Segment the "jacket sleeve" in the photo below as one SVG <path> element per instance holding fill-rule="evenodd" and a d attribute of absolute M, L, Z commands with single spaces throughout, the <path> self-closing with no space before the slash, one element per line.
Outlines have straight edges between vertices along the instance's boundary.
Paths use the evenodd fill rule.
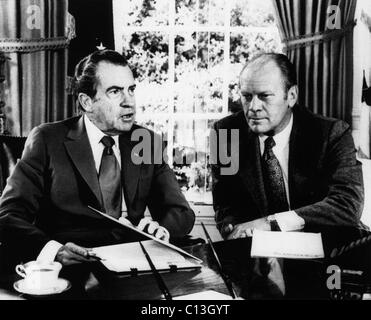
<path fill-rule="evenodd" d="M 245 212 L 241 212 L 239 195 L 235 190 L 237 185 L 235 175 L 223 175 L 221 172 L 223 166 L 220 162 L 219 152 L 220 148 L 225 148 L 230 153 L 228 145 L 220 145 L 218 138 L 219 137 L 218 130 L 218 122 L 216 122 L 210 136 L 210 156 L 212 179 L 212 186 L 213 206 L 215 213 L 215 217 L 216 225 L 222 236 L 225 237 L 223 230 L 228 224 L 234 225 L 240 223 Z"/>
<path fill-rule="evenodd" d="M 171 238 L 180 238 L 190 233 L 194 225 L 195 219 L 195 215 L 181 191 L 174 173 L 164 159 L 161 164 L 154 164 L 154 168 L 149 201 L 148 206 L 153 218 L 157 221 L 169 231 Z M 161 152 L 160 158 L 157 154 L 157 159 L 162 158 L 164 148 L 164 144 L 158 143 L 163 149 L 159 148 L 154 152 Z M 156 134 L 154 139 L 160 139 Z"/>
<path fill-rule="evenodd" d="M 5 258 L 25 261 L 35 259 L 43 247 L 51 239 L 33 224 L 38 217 L 38 213 L 40 208 L 40 203 L 45 194 L 44 188 L 45 184 L 44 178 L 46 165 L 47 161 L 46 148 L 40 128 L 36 128 L 32 130 L 27 139 L 21 160 L 19 160 L 7 182 L 7 184 L 0 201 L 0 235 L 2 239 L 4 249 L 7 254 Z"/>
<path fill-rule="evenodd" d="M 322 225 L 354 226 L 359 228 L 360 224 L 360 218 L 363 207 L 364 196 L 363 179 L 361 163 L 357 161 L 355 149 L 350 127 L 342 121 L 336 121 L 331 128 L 325 150 L 323 160 L 323 180 L 326 185 L 327 194 L 319 201 L 309 205 L 296 209 L 295 212 L 305 220 L 306 227 Z"/>

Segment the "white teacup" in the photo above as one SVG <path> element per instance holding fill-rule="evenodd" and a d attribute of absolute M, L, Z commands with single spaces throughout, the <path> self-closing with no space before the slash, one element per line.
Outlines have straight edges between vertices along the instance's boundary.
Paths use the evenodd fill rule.
<path fill-rule="evenodd" d="M 15 269 L 18 274 L 24 278 L 24 286 L 30 289 L 43 290 L 55 286 L 58 280 L 59 273 L 62 267 L 62 265 L 58 262 L 50 262 L 50 263 L 35 261 L 31 261 L 25 264 L 17 265 Z"/>

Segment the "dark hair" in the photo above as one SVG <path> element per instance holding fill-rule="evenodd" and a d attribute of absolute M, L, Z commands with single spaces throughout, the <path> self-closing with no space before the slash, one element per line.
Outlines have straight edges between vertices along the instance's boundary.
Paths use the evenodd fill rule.
<path fill-rule="evenodd" d="M 264 65 L 272 60 L 280 70 L 282 74 L 284 80 L 284 84 L 287 92 L 292 86 L 297 85 L 297 78 L 295 66 L 291 62 L 286 55 L 282 54 L 274 53 L 263 53 L 256 56 L 251 60 L 247 63 L 241 72 L 241 74 L 251 65 L 255 63 L 260 63 L 258 64 Z"/>
<path fill-rule="evenodd" d="M 96 51 L 82 59 L 77 65 L 75 69 L 75 73 L 73 83 L 74 93 L 77 98 L 79 93 L 84 93 L 93 98 L 96 94 L 96 89 L 98 81 L 96 74 L 98 64 L 103 61 L 111 63 L 116 65 L 127 66 L 127 61 L 125 57 L 119 53 L 115 51 L 111 50 L 99 50 L 101 51 Z"/>

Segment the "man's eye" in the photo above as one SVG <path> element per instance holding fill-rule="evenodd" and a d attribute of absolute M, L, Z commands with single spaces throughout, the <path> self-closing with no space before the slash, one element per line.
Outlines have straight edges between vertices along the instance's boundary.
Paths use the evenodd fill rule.
<path fill-rule="evenodd" d="M 119 98 L 121 94 L 121 90 L 119 89 L 112 89 L 108 91 L 108 96 L 111 98 Z"/>
<path fill-rule="evenodd" d="M 116 89 L 112 89 L 112 91 L 111 89 L 109 93 L 113 95 L 116 95 L 120 93 L 120 90 Z"/>
<path fill-rule="evenodd" d="M 257 97 L 261 100 L 265 100 L 271 97 L 271 94 L 261 94 Z"/>
<path fill-rule="evenodd" d="M 251 102 L 252 98 L 252 95 L 250 94 L 246 94 L 242 96 L 247 100 L 245 101 Z"/>

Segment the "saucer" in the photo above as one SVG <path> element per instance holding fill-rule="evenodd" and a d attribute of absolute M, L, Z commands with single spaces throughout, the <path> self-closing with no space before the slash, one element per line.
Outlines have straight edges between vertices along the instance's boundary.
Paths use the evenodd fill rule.
<path fill-rule="evenodd" d="M 57 282 L 50 287 L 48 287 L 43 289 L 31 288 L 26 286 L 25 283 L 24 279 L 19 280 L 15 282 L 13 286 L 15 290 L 21 293 L 38 296 L 50 295 L 59 294 L 67 290 L 71 287 L 71 283 L 67 280 L 62 278 L 60 278 L 56 281 Z"/>

